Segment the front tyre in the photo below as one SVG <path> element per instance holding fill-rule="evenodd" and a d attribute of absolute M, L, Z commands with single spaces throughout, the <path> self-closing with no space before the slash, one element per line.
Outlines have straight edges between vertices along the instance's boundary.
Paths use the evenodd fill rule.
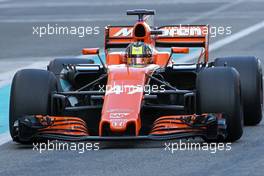
<path fill-rule="evenodd" d="M 31 69 L 26 69 L 17 72 L 14 77 L 12 82 L 11 91 L 10 101 L 9 124 L 10 134 L 14 141 L 20 142 L 15 137 L 15 132 L 13 128 L 14 122 L 21 117 L 28 115 L 51 115 L 51 96 L 52 92 L 57 90 L 57 83 L 56 78 L 54 74 L 45 70 Z"/>
<path fill-rule="evenodd" d="M 197 108 L 199 113 L 222 113 L 224 118 L 226 119 L 227 129 L 227 137 L 224 142 L 232 142 L 238 140 L 242 136 L 243 132 L 243 108 L 241 100 L 240 85 L 239 73 L 233 68 L 227 67 L 216 67 L 214 68 L 206 68 L 199 73 L 197 77 L 197 103 L 198 107 Z"/>

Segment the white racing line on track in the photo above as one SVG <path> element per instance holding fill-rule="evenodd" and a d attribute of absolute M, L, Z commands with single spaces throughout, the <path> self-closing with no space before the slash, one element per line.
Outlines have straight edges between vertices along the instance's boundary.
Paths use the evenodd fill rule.
<path fill-rule="evenodd" d="M 16 72 L 22 69 L 27 69 L 32 68 L 30 69 L 34 68 L 45 69 L 48 64 L 48 61 L 39 61 L 41 62 L 36 62 L 27 66 L 18 68 L 17 69 L 2 73 L 0 73 L 1 74 L 0 77 L 0 88 L 7 85 L 11 83 L 13 77 Z M 42 57 L 38 58 L 41 59 L 41 58 Z"/>
<path fill-rule="evenodd" d="M 253 33 L 263 28 L 264 28 L 264 20 L 254 25 L 244 29 L 225 38 L 215 42 L 211 44 L 209 44 L 209 53 L 222 47 L 226 46 L 226 45 L 236 41 Z M 193 59 L 198 57 L 200 54 L 200 52 L 198 51 L 193 53 L 192 54 L 182 58 L 186 62 L 192 61 Z"/>
<path fill-rule="evenodd" d="M 209 51 L 217 50 L 217 49 L 222 47 L 237 40 L 257 31 L 264 27 L 264 20 L 256 24 L 232 35 L 230 35 L 230 36 L 216 42 L 211 45 L 209 45 Z"/>
<path fill-rule="evenodd" d="M 244 0 L 236 0 L 238 1 L 234 1 L 228 4 L 224 5 L 212 10 L 197 16 L 189 19 L 189 20 L 184 21 L 184 24 L 191 24 L 197 21 L 202 19 L 213 15 L 229 8 L 238 4 L 242 2 Z"/>
<path fill-rule="evenodd" d="M 10 18 L 6 19 L 0 19 L 0 23 L 36 23 L 43 22 L 41 23 L 52 22 L 82 22 L 105 21 L 120 21 L 120 19 L 116 17 L 118 16 L 108 15 L 106 18 L 105 15 L 93 15 L 92 19 L 87 18 L 87 16 L 79 16 L 63 18 L 54 18 L 54 16 L 49 16 L 45 15 L 46 18 L 40 17 L 29 18 L 15 19 Z M 0 9 L 19 8 L 28 8 L 59 7 L 90 6 L 101 6 L 102 2 L 92 2 L 94 3 L 86 2 L 70 2 L 60 3 L 52 2 L 36 3 L 32 3 L 12 4 L 5 4 L 0 6 Z M 232 7 L 240 3 L 245 0 L 237 0 L 232 2 L 225 4 L 201 14 L 195 17 L 188 18 L 190 19 L 185 21 L 181 24 L 190 24 L 202 19 L 210 17 L 213 15 Z M 169 4 L 189 3 L 187 4 L 197 3 L 197 1 L 176 1 L 168 0 L 166 1 L 155 1 L 155 5 L 160 4 L 162 5 Z M 126 4 L 126 5 L 130 2 L 124 1 L 125 2 L 120 1 L 114 2 L 103 2 L 104 6 L 109 6 Z M 130 5 L 148 5 L 154 2 L 133 1 Z M 165 20 L 172 17 L 168 15 L 164 18 L 160 17 L 159 20 Z M 183 18 L 181 17 L 176 17 L 173 13 L 173 18 Z M 122 19 L 125 21 L 129 21 L 129 19 Z M 209 1 L 202 1 L 204 2 L 211 2 Z"/>
<path fill-rule="evenodd" d="M 104 6 L 114 6 L 119 5 L 117 6 L 126 5 L 150 5 L 154 3 L 156 5 L 163 5 L 167 4 L 172 5 L 183 3 L 190 4 L 203 3 L 212 2 L 209 0 L 188 0 L 190 1 L 182 0 L 161 0 L 141 1 L 142 0 L 126 1 L 117 0 L 107 1 L 98 1 L 94 0 L 96 1 L 72 2 L 65 2 L 61 3 L 57 2 L 48 2 L 42 1 L 41 3 L 39 2 L 26 2 L 20 3 L 4 4 L 0 6 L 0 9 L 5 9 L 24 8 L 33 8 L 60 7 L 71 7 L 80 6 L 84 7 L 86 6 L 91 7 Z M 228 3 L 231 2 L 227 0 L 223 1 L 223 0 L 220 2 L 224 2 Z M 10 1 L 8 0 L 0 0 L 0 2 Z M 233 3 L 234 2 L 230 3 L 233 4 Z"/>
<path fill-rule="evenodd" d="M 5 132 L 7 133 L 0 134 L 0 146 L 10 141 L 11 140 L 12 140 L 10 136 L 9 132 Z"/>

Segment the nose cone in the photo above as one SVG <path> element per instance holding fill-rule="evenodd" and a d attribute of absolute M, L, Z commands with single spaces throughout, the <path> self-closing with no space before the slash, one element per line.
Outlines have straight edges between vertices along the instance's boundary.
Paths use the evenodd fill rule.
<path fill-rule="evenodd" d="M 105 131 L 110 130 L 110 133 L 128 133 L 128 131 L 133 129 L 135 130 L 130 133 L 137 136 L 141 127 L 140 118 L 140 113 L 142 101 L 144 94 L 143 89 L 146 81 L 145 68 L 132 68 L 125 66 L 115 66 L 110 68 L 104 101 L 99 131 L 100 135 L 105 134 Z"/>
<path fill-rule="evenodd" d="M 158 67 L 155 65 L 150 65 L 145 67 L 139 68 L 131 67 L 124 65 L 113 65 L 108 67 L 108 78 L 104 100 L 101 119 L 99 129 L 99 135 L 101 136 L 113 134 L 124 135 L 139 135 L 141 127 L 140 111 L 141 111 L 143 97 L 144 95 L 144 89 L 145 85 L 148 81 L 146 74 L 149 74 Z"/>

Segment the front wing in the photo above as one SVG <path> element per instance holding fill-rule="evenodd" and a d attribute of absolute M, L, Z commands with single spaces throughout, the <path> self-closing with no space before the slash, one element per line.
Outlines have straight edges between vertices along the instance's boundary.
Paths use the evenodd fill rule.
<path fill-rule="evenodd" d="M 21 117 L 19 120 L 14 123 L 14 130 L 15 134 L 14 141 L 26 142 L 44 140 L 50 140 L 73 141 L 79 142 L 80 141 L 97 141 L 120 140 L 165 140 L 190 138 L 199 137 L 203 138 L 205 140 L 209 140 L 226 139 L 226 124 L 225 119 L 219 118 L 219 114 L 204 114 L 202 115 L 193 115 L 171 116 L 164 116 L 157 119 L 153 122 L 151 130 L 146 134 L 141 134 L 137 136 L 127 136 L 123 135 L 115 136 L 101 136 L 89 135 L 89 131 L 85 122 L 81 118 L 75 117 L 44 116 L 40 115 L 34 115 Z"/>

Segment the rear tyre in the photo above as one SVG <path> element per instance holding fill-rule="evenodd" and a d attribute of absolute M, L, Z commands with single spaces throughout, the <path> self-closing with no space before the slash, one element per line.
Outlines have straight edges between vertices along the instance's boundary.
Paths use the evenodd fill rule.
<path fill-rule="evenodd" d="M 238 140 L 242 136 L 243 132 L 243 108 L 241 100 L 240 87 L 239 73 L 233 68 L 227 67 L 218 67 L 214 68 L 207 68 L 203 70 L 198 74 L 197 79 L 197 101 L 198 109 L 199 113 L 223 113 L 226 120 L 227 128 L 227 138 L 224 140 L 227 142 L 232 142 Z"/>
<path fill-rule="evenodd" d="M 22 117 L 26 115 L 52 115 L 51 108 L 51 93 L 57 90 L 57 84 L 56 79 L 54 74 L 45 70 L 30 69 L 26 69 L 17 72 L 14 77 L 12 82 L 10 99 L 9 126 L 11 136 L 16 142 L 21 142 L 14 138 L 14 133 L 13 126 L 15 121 Z"/>
<path fill-rule="evenodd" d="M 260 62 L 258 58 L 251 56 L 247 56 L 249 57 L 235 57 L 217 58 L 215 61 L 215 66 L 222 66 L 224 65 L 235 68 L 239 73 L 240 75 L 242 98 L 244 113 L 244 121 L 245 125 L 257 125 L 262 120 L 262 116 L 263 94 L 263 87 L 262 70 Z"/>

